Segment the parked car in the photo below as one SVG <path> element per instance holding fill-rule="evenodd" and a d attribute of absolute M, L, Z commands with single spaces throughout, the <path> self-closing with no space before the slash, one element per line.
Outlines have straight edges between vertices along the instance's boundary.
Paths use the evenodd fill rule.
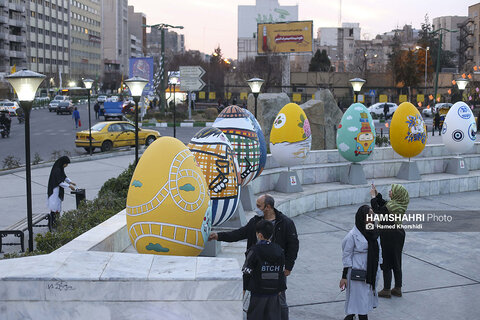
<path fill-rule="evenodd" d="M 387 114 L 388 117 L 392 117 L 395 111 L 398 107 L 398 105 L 394 103 L 388 102 L 386 103 L 382 102 L 380 103 L 376 103 L 367 108 L 369 110 L 370 114 L 374 114 L 380 117 L 384 115 L 384 105 L 387 104 L 388 104 L 389 108 L 389 110 Z"/>
<path fill-rule="evenodd" d="M 54 97 L 54 99 L 49 103 L 48 110 L 49 108 L 49 112 L 56 111 L 57 111 L 58 104 L 63 101 L 71 101 L 69 96 L 62 95 L 58 95 Z"/>
<path fill-rule="evenodd" d="M 65 113 L 72 114 L 74 109 L 72 102 L 71 103 L 68 99 L 67 101 L 63 101 L 59 102 L 56 111 L 57 115 Z"/>
<path fill-rule="evenodd" d="M 105 95 L 101 95 L 97 97 L 97 102 L 99 103 L 103 103 L 107 100 L 107 96 Z"/>
<path fill-rule="evenodd" d="M 125 121 L 111 121 L 107 122 L 100 122 L 91 127 L 92 135 L 92 153 L 95 148 L 101 148 L 102 151 L 109 151 L 116 147 L 127 146 L 135 146 L 135 126 L 129 122 Z M 138 130 L 139 144 L 148 146 L 161 136 L 158 131 L 139 128 Z M 76 138 L 75 143 L 76 147 L 83 147 L 88 152 L 90 151 L 89 146 L 89 130 L 85 130 L 76 133 Z"/>
<path fill-rule="evenodd" d="M 111 96 L 110 98 L 109 96 L 106 100 L 106 102 L 119 102 L 120 100 L 121 99 L 117 96 Z"/>
<path fill-rule="evenodd" d="M 439 108 L 443 108 L 444 107 L 449 109 L 452 105 L 451 103 L 436 103 L 434 107 L 422 109 L 422 116 L 428 117 L 432 117 L 434 113 L 436 113 Z"/>
<path fill-rule="evenodd" d="M 8 111 L 10 116 L 16 116 L 17 114 L 17 110 L 19 107 L 18 103 L 15 101 L 4 100 L 0 102 L 0 108 Z"/>

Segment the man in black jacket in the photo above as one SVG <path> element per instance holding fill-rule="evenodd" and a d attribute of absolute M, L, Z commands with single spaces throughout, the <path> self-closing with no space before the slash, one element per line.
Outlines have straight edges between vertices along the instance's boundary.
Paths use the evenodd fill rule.
<path fill-rule="evenodd" d="M 267 194 L 260 196 L 256 201 L 257 211 L 257 216 L 253 217 L 246 225 L 234 231 L 217 233 L 213 232 L 209 235 L 209 240 L 215 240 L 229 242 L 236 242 L 242 240 L 247 239 L 247 250 L 257 243 L 255 227 L 257 222 L 263 219 L 270 221 L 275 224 L 271 242 L 278 244 L 284 250 L 285 256 L 285 268 L 284 272 L 286 276 L 290 275 L 297 257 L 299 247 L 299 243 L 296 228 L 294 222 L 274 207 L 274 198 Z M 281 320 L 288 320 L 288 306 L 286 303 L 285 292 L 281 292 L 282 316 Z"/>

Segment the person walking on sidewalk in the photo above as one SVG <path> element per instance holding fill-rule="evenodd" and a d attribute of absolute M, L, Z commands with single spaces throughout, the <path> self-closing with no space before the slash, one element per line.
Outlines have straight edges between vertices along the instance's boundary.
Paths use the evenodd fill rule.
<path fill-rule="evenodd" d="M 59 218 L 62 207 L 62 202 L 64 199 L 64 188 L 69 188 L 74 191 L 76 184 L 69 179 L 65 174 L 64 170 L 70 162 L 70 158 L 66 156 L 62 156 L 55 162 L 53 166 L 49 177 L 47 193 L 48 198 L 47 201 L 47 205 L 50 211 L 51 226 L 55 226 L 57 218 Z"/>
<path fill-rule="evenodd" d="M 97 101 L 94 106 L 95 118 L 95 119 L 99 119 L 100 105 Z"/>
<path fill-rule="evenodd" d="M 407 209 L 409 202 L 409 194 L 405 187 L 399 184 L 392 184 L 389 194 L 391 200 L 387 202 L 383 199 L 381 195 L 372 183 L 371 194 L 371 204 L 373 211 L 377 214 L 392 217 L 393 222 L 389 221 L 383 221 L 381 225 L 395 225 L 396 227 L 383 230 L 380 230 L 380 241 L 382 249 L 383 263 L 381 267 L 383 271 L 384 287 L 378 294 L 379 297 L 387 298 L 391 298 L 392 295 L 402 297 L 402 252 L 405 240 L 405 231 L 402 227 L 402 219 Z M 392 270 L 395 281 L 395 286 L 391 290 L 392 274 Z"/>
<path fill-rule="evenodd" d="M 342 262 L 344 267 L 341 280 L 339 285 L 342 290 L 346 289 L 345 312 L 347 316 L 343 320 L 353 320 L 355 315 L 358 314 L 360 320 L 367 320 L 369 311 L 378 306 L 378 297 L 376 293 L 376 289 L 377 277 L 379 273 L 379 265 L 382 261 L 380 251 L 380 246 L 377 231 L 372 222 L 373 229 L 367 227 L 367 215 L 373 217 L 373 212 L 368 205 L 363 205 L 357 211 L 355 218 L 355 225 L 344 238 L 342 242 Z"/>
<path fill-rule="evenodd" d="M 74 119 L 76 128 L 80 127 L 79 126 L 80 120 L 80 115 L 78 110 L 77 107 L 75 107 L 73 112 L 72 117 Z"/>
<path fill-rule="evenodd" d="M 271 221 L 274 225 L 274 229 L 271 241 L 279 245 L 284 250 L 285 256 L 285 268 L 284 272 L 285 276 L 289 276 L 292 270 L 296 260 L 299 248 L 298 236 L 294 222 L 274 207 L 275 200 L 272 196 L 266 194 L 257 198 L 256 203 L 257 209 L 255 210 L 257 215 L 249 220 L 247 224 L 239 229 L 228 232 L 222 232 L 218 233 L 212 232 L 209 237 L 209 241 L 214 240 L 229 242 L 236 242 L 242 240 L 247 239 L 247 250 L 256 244 L 257 240 L 255 228 L 257 222 L 263 220 Z M 280 298 L 282 309 L 281 320 L 288 320 L 288 307 L 286 300 L 285 291 L 280 293 Z"/>
<path fill-rule="evenodd" d="M 248 250 L 242 271 L 244 275 L 244 288 L 251 293 L 247 311 L 247 320 L 277 320 L 281 318 L 280 292 L 286 291 L 286 280 L 284 272 L 284 268 L 285 260 L 284 251 L 278 244 L 270 242 L 273 232 L 274 225 L 269 221 L 265 220 L 261 220 L 256 223 L 255 227 L 257 243 Z"/>

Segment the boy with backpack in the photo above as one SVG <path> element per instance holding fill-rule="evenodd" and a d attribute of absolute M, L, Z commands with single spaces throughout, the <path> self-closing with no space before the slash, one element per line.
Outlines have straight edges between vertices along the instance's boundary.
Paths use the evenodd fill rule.
<path fill-rule="evenodd" d="M 245 263 L 242 270 L 244 275 L 244 289 L 251 292 L 250 300 L 247 312 L 247 320 L 276 320 L 281 318 L 281 310 L 279 293 L 286 290 L 286 281 L 284 272 L 285 258 L 283 249 L 277 244 L 273 243 L 269 240 L 272 236 L 274 227 L 270 221 L 261 219 L 256 225 L 256 234 L 258 242 L 248 250 Z"/>

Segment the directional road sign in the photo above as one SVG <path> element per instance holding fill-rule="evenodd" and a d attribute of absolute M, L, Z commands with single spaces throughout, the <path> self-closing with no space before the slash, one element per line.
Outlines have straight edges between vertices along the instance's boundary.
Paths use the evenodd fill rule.
<path fill-rule="evenodd" d="M 186 78 L 200 78 L 205 74 L 205 70 L 202 67 L 198 66 L 181 66 L 179 67 L 180 73 L 180 77 L 181 79 Z"/>
<path fill-rule="evenodd" d="M 181 90 L 186 91 L 198 91 L 202 89 L 205 85 L 205 83 L 202 79 L 198 78 L 181 78 L 180 82 L 180 86 Z"/>

